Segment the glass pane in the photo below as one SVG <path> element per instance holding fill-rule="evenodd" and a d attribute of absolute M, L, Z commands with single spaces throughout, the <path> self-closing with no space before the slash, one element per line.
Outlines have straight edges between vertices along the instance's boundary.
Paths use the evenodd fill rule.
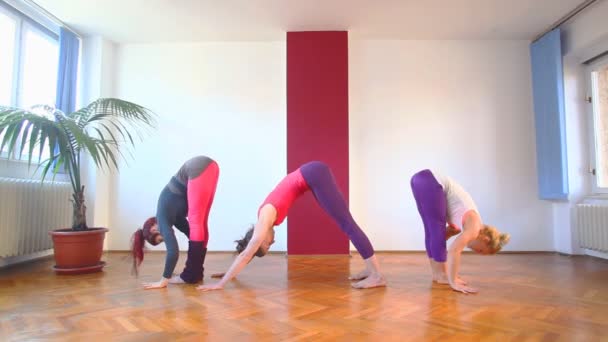
<path fill-rule="evenodd" d="M 597 186 L 603 188 L 608 187 L 608 66 L 605 66 L 594 73 L 594 95 L 593 93 L 594 103 L 595 128 L 596 150 Z"/>
<path fill-rule="evenodd" d="M 36 105 L 43 104 L 54 106 L 55 104 L 59 51 L 58 42 L 51 37 L 29 26 L 24 26 L 22 59 L 23 63 L 20 98 L 20 107 L 27 108 Z M 50 155 L 47 147 L 45 148 L 42 154 L 42 160 L 47 159 Z M 33 158 L 38 158 L 38 150 L 35 150 Z"/>
<path fill-rule="evenodd" d="M 16 21 L 12 18 L 0 12 L 0 52 L 0 78 L 0 105 L 7 106 L 13 105 L 11 101 L 13 90 L 13 79 L 15 43 L 15 39 Z M 8 150 L 5 146 L 0 153 L 3 154 Z M 2 139 L 5 133 L 0 133 L 0 142 Z"/>
<path fill-rule="evenodd" d="M 31 111 L 41 116 L 44 116 L 50 119 L 53 119 L 51 113 L 40 107 L 38 107 Z M 41 154 L 41 161 L 48 159 L 50 155 L 48 148 L 48 139 Z M 37 161 L 39 156 L 40 150 L 40 145 L 36 144 L 32 154 L 32 160 Z M 27 143 L 23 150 L 21 158 L 24 160 L 27 160 L 29 155 L 29 138 Z M 27 120 L 24 124 L 22 129 L 20 133 L 22 135 L 27 133 L 29 137 L 31 135 L 31 131 L 29 130 L 26 132 L 24 128 L 27 126 L 28 122 Z M 18 157 L 18 155 L 15 156 Z"/>
<path fill-rule="evenodd" d="M 16 21 L 10 17 L 1 12 L 0 13 L 0 51 L 3 51 L 0 54 L 0 78 L 0 105 L 8 106 L 12 105 L 11 101 L 13 77 L 14 54 L 15 48 L 15 39 Z"/>
<path fill-rule="evenodd" d="M 23 51 L 22 79 L 19 105 L 24 108 L 28 108 L 34 105 L 43 104 L 54 106 L 55 101 L 59 54 L 57 41 L 43 33 L 26 25 L 23 34 Z"/>

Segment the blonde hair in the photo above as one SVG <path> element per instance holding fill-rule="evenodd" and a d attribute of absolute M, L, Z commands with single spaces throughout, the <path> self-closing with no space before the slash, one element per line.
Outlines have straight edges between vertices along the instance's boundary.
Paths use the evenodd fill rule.
<path fill-rule="evenodd" d="M 504 245 L 506 245 L 510 240 L 510 235 L 505 233 L 500 233 L 494 226 L 484 225 L 479 234 L 482 236 L 487 238 L 488 246 L 492 255 L 500 251 Z"/>

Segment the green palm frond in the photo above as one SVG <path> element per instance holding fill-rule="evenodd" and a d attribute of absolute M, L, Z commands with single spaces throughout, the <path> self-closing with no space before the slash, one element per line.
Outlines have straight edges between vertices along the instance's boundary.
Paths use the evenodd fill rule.
<path fill-rule="evenodd" d="M 142 128 L 151 127 L 155 126 L 155 118 L 146 108 L 128 101 L 112 98 L 102 98 L 74 113 L 70 118 L 79 123 L 80 127 L 87 128 L 94 125 L 100 126 L 104 131 L 112 136 L 114 141 L 117 141 L 113 133 L 120 135 L 125 142 L 128 141 L 131 145 L 135 145 L 130 128 L 135 128 L 138 134 Z"/>
<path fill-rule="evenodd" d="M 9 155 L 20 158 L 27 151 L 28 165 L 32 165 L 32 157 L 36 154 L 40 157 L 46 148 L 50 153 L 50 157 L 43 161 L 39 157 L 37 170 L 41 169 L 43 182 L 50 171 L 54 176 L 63 168 L 70 178 L 74 193 L 82 192 L 80 161 L 81 154 L 88 154 L 98 168 L 118 167 L 120 158 L 125 159 L 122 148 L 124 144 L 133 147 L 135 143 L 133 134 L 140 135 L 143 129 L 155 127 L 155 118 L 153 113 L 140 105 L 114 98 L 102 98 L 73 113 L 66 113 L 49 106 L 36 106 L 29 110 L 0 106 L 0 151 L 6 147 Z M 38 147 L 38 154 L 34 153 Z"/>
<path fill-rule="evenodd" d="M 60 125 L 56 122 L 46 117 L 24 110 L 4 107 L 0 107 L 0 133 L 4 132 L 5 134 L 0 144 L 0 150 L 7 146 L 9 155 L 14 155 L 18 154 L 20 158 L 27 146 L 29 156 L 28 163 L 31 163 L 34 149 L 39 145 L 41 152 L 44 147 L 52 148 L 48 144 L 50 139 L 62 142 L 67 140 L 67 136 Z M 21 144 L 17 144 L 18 139 L 21 134 Z"/>

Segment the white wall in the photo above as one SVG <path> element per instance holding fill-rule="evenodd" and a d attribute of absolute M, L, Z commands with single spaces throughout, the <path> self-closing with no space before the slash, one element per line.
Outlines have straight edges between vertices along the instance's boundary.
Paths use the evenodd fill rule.
<path fill-rule="evenodd" d="M 485 220 L 512 234 L 512 240 L 505 250 L 556 250 L 567 253 L 577 253 L 572 206 L 589 192 L 587 143 L 583 83 L 584 70 L 573 47 L 595 45 L 602 34 L 588 35 L 571 24 L 565 27 L 565 60 L 567 132 L 571 200 L 557 203 L 537 200 L 534 129 L 528 41 L 370 41 L 351 38 L 349 50 L 350 86 L 351 210 L 378 250 L 423 250 L 423 232 L 409 185 L 410 175 L 423 168 L 436 168 L 456 179 L 473 195 Z M 109 226 L 108 249 L 127 249 L 129 236 L 155 208 L 158 193 L 183 161 L 196 154 L 206 154 L 218 160 L 221 168 L 220 183 L 210 219 L 210 250 L 232 250 L 234 240 L 242 234 L 246 225 L 254 221 L 257 207 L 267 193 L 285 173 L 285 42 L 219 43 L 128 45 L 114 48 L 115 73 L 111 73 L 113 95 L 147 106 L 160 115 L 158 130 L 138 145 L 128 165 L 122 166 L 120 174 L 109 181 L 106 196 Z M 286 233 L 284 228 L 278 230 L 276 250 L 286 250 Z M 573 37 L 590 37 L 587 44 L 573 44 Z M 182 238 L 179 244 L 186 247 L 186 239 Z"/>
<path fill-rule="evenodd" d="M 590 156 L 589 105 L 584 99 L 589 93 L 589 89 L 586 66 L 581 63 L 600 53 L 608 50 L 608 1 L 601 1 L 582 12 L 572 20 L 562 27 L 562 47 L 563 51 L 566 122 L 566 132 L 568 163 L 569 187 L 570 193 L 568 201 L 554 204 L 554 222 L 555 248 L 558 252 L 577 254 L 584 252 L 578 247 L 577 234 L 575 222 L 575 205 L 584 199 L 584 197 L 592 194 L 592 177 L 588 172 L 590 165 Z"/>
<path fill-rule="evenodd" d="M 553 210 L 554 246 L 556 251 L 568 254 L 580 254 L 581 250 L 578 247 L 578 241 L 576 235 L 575 218 L 575 204 L 581 201 L 584 196 L 589 194 L 591 190 L 589 172 L 589 149 L 588 140 L 587 103 L 585 102 L 586 88 L 584 69 L 577 57 L 565 55 L 563 59 L 565 99 L 566 139 L 567 149 L 569 190 L 568 201 L 553 202 Z"/>
<path fill-rule="evenodd" d="M 434 168 L 452 177 L 467 189 L 475 200 L 484 220 L 511 234 L 511 242 L 504 250 L 553 250 L 552 203 L 537 200 L 534 126 L 528 41 L 372 41 L 351 39 L 349 47 L 350 109 L 351 209 L 377 250 L 424 250 L 424 232 L 409 185 L 410 177 L 423 168 Z"/>
<path fill-rule="evenodd" d="M 115 57 L 116 44 L 99 36 L 88 36 L 83 38 L 81 42 L 82 46 L 81 51 L 79 90 L 78 94 L 77 107 L 82 107 L 102 97 L 114 97 Z M 110 224 L 110 207 L 112 192 L 112 184 L 114 176 L 114 170 L 110 169 L 102 171 L 97 169 L 86 153 L 82 159 L 82 180 L 85 187 L 85 198 L 87 209 L 87 222 L 90 227 L 105 227 L 112 228 Z M 104 243 L 104 248 L 108 249 L 109 241 L 108 235 Z"/>
<path fill-rule="evenodd" d="M 139 143 L 127 165 L 122 165 L 112 184 L 111 218 L 108 245 L 109 250 L 127 250 L 130 234 L 148 217 L 154 214 L 159 193 L 185 160 L 196 155 L 209 155 L 220 164 L 220 178 L 209 221 L 210 237 L 209 250 L 234 250 L 233 240 L 241 237 L 248 225 L 256 221 L 258 207 L 272 188 L 286 173 L 286 71 L 284 42 L 219 43 L 128 45 L 120 46 L 116 52 L 115 96 L 146 106 L 159 115 L 158 129 Z M 285 223 L 277 232 L 275 250 L 286 250 Z M 187 240 L 178 232 L 182 249 L 187 249 Z"/>

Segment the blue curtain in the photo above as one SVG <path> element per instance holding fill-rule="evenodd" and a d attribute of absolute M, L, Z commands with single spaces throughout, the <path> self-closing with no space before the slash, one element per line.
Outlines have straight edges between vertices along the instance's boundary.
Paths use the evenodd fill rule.
<path fill-rule="evenodd" d="M 56 107 L 66 113 L 70 113 L 75 110 L 76 90 L 78 60 L 79 50 L 79 41 L 77 36 L 70 31 L 62 27 L 60 28 L 59 45 L 59 64 L 57 82 Z"/>
<path fill-rule="evenodd" d="M 558 28 L 546 34 L 530 46 L 532 73 L 533 97 L 535 117 L 538 189 L 539 198 L 550 200 L 568 199 L 568 176 L 566 144 L 563 73 L 560 29 Z"/>

